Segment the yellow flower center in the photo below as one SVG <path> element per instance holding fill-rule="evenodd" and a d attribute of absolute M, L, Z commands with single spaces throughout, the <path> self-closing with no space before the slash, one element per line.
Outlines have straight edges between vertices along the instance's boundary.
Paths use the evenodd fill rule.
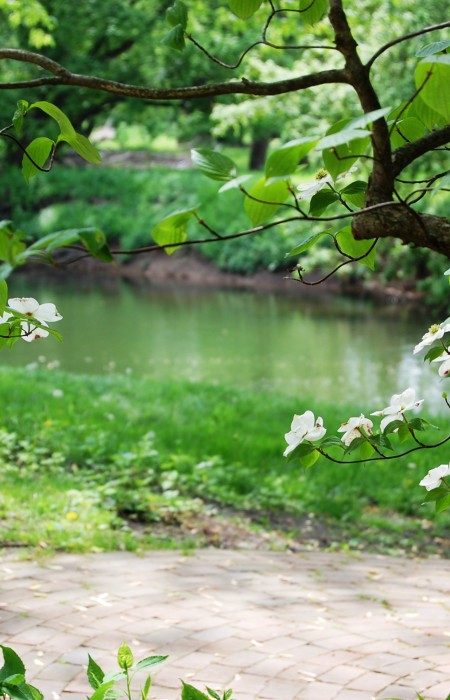
<path fill-rule="evenodd" d="M 432 324 L 429 329 L 429 333 L 434 334 L 436 334 L 440 329 L 440 325 L 438 324 Z"/>
<path fill-rule="evenodd" d="M 315 179 L 320 180 L 328 176 L 328 171 L 324 169 L 320 169 L 317 174 L 316 173 Z"/>

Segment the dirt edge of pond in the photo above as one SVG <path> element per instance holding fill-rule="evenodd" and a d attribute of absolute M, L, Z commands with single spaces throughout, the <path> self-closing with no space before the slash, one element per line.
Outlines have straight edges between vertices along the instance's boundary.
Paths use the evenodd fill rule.
<path fill-rule="evenodd" d="M 166 287 L 170 285 L 217 289 L 232 289 L 274 293 L 306 299 L 316 299 L 326 303 L 327 298 L 341 295 L 358 300 L 370 300 L 387 304 L 417 306 L 423 302 L 423 294 L 414 289 L 412 281 L 393 284 L 382 284 L 375 276 L 370 280 L 350 280 L 333 276 L 322 283 L 311 286 L 305 285 L 292 278 L 289 269 L 261 270 L 251 274 L 245 274 L 221 270 L 212 262 L 196 251 L 184 249 L 171 256 L 160 250 L 136 256 L 129 262 L 111 265 L 92 258 L 87 258 L 69 265 L 64 259 L 51 268 L 47 268 L 40 265 L 30 265 L 24 270 L 18 269 L 19 274 L 40 277 L 50 276 L 54 279 L 65 279 L 69 276 L 83 279 L 87 286 L 94 280 L 108 286 L 120 280 L 125 280 L 135 285 L 150 285 L 156 287 Z M 319 269 L 312 272 L 308 277 L 309 282 L 318 282 L 327 272 Z"/>

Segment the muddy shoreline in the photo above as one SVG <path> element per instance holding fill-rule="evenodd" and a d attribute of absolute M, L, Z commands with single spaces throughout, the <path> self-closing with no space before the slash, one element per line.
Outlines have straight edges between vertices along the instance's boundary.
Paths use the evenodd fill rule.
<path fill-rule="evenodd" d="M 50 278 L 58 283 L 62 283 L 69 278 L 80 282 L 81 287 L 96 285 L 107 287 L 114 286 L 124 280 L 135 285 L 148 285 L 158 287 L 165 287 L 172 285 L 200 288 L 245 290 L 260 293 L 275 293 L 299 298 L 320 300 L 326 304 L 326 299 L 343 296 L 359 301 L 364 300 L 395 306 L 423 307 L 423 295 L 411 288 L 412 284 L 398 285 L 382 285 L 375 276 L 368 282 L 343 280 L 335 276 L 315 286 L 307 286 L 292 278 L 288 269 L 279 269 L 275 271 L 262 270 L 250 275 L 242 274 L 220 270 L 209 260 L 192 250 L 183 250 L 170 257 L 163 250 L 137 256 L 128 263 L 107 264 L 92 258 L 88 258 L 68 265 L 65 259 L 53 267 L 38 265 L 29 265 L 14 272 L 20 276 L 37 279 Z M 309 281 L 318 281 L 326 272 L 317 270 L 308 276 Z"/>

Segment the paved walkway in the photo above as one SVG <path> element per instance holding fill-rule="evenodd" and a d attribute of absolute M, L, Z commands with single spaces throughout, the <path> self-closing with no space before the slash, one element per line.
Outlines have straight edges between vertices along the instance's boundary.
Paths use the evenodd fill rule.
<path fill-rule="evenodd" d="M 207 550 L 185 557 L 175 552 L 151 552 L 142 557 L 127 553 L 58 556 L 43 563 L 4 561 L 0 563 L 0 643 L 14 648 L 25 658 L 29 679 L 44 691 L 46 699 L 85 697 L 88 690 L 84 669 L 88 651 L 107 670 L 115 669 L 115 652 L 122 641 L 128 641 L 137 657 L 170 653 L 170 659 L 155 676 L 151 695 L 159 700 L 179 698 L 180 678 L 200 687 L 233 688 L 236 700 L 364 700 L 395 697 L 404 700 L 416 700 L 416 689 L 428 700 L 444 700 L 450 692 L 450 563 L 445 561 L 415 561 L 376 556 L 335 553 L 285 553 Z"/>

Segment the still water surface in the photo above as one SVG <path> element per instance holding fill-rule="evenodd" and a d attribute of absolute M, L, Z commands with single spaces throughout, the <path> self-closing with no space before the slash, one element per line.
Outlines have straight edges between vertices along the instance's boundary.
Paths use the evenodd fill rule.
<path fill-rule="evenodd" d="M 65 319 L 56 326 L 65 339 L 60 344 L 53 338 L 29 344 L 19 341 L 12 352 L 2 351 L 0 358 L 1 365 L 59 365 L 62 370 L 78 373 L 125 373 L 140 376 L 184 379 L 281 392 L 310 400 L 354 403 L 363 410 L 383 408 L 391 396 L 412 385 L 427 400 L 428 412 L 443 411 L 441 394 L 445 387 L 437 375 L 436 366 L 423 365 L 422 356 L 412 356 L 412 349 L 425 331 L 429 320 L 416 318 L 400 307 L 384 307 L 319 296 L 313 301 L 298 297 L 210 289 L 137 287 L 117 282 L 112 289 L 82 288 L 76 284 L 26 283 L 21 279 L 12 286 L 16 295 L 34 296 L 41 302 L 54 301 Z"/>

